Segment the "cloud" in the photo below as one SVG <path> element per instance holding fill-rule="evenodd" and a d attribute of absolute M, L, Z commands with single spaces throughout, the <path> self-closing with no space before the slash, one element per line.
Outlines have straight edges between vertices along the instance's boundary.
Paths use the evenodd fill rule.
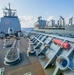
<path fill-rule="evenodd" d="M 29 16 L 19 16 L 19 18 L 21 22 L 21 26 L 22 28 L 25 27 L 34 27 L 34 23 L 35 23 L 37 19 L 32 16 L 28 15 Z"/>
<path fill-rule="evenodd" d="M 3 12 L 0 12 L 0 17 L 4 16 L 3 15 Z"/>
<path fill-rule="evenodd" d="M 28 15 L 29 16 L 19 16 L 21 23 L 21 27 L 34 27 L 34 24 L 37 20 L 38 19 L 32 16 Z M 55 23 L 57 23 L 58 18 L 56 18 L 53 16 L 49 16 L 47 19 L 47 21 L 49 21 L 53 19 L 55 20 Z M 68 24 L 69 24 L 69 20 L 72 16 L 71 14 L 69 17 L 65 18 L 65 23 Z M 74 21 L 73 22 L 74 24 Z"/>
<path fill-rule="evenodd" d="M 56 18 L 52 17 L 54 16 L 49 16 L 47 19 L 47 21 L 49 21 Z"/>

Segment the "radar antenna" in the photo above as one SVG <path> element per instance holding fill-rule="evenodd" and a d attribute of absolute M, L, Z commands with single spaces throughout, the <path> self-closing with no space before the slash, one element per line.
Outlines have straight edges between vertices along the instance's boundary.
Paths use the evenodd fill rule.
<path fill-rule="evenodd" d="M 11 7 L 10 7 L 10 3 L 9 3 L 9 8 L 6 7 L 3 10 L 5 10 L 3 12 L 6 12 L 4 13 L 5 16 L 14 16 L 15 14 L 14 13 L 16 11 L 15 9 L 11 9 Z M 14 12 L 13 12 L 14 11 Z M 6 15 L 7 14 L 7 15 Z"/>

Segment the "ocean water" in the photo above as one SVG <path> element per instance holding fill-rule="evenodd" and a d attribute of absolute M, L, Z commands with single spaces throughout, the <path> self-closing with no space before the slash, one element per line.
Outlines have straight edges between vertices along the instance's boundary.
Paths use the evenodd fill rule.
<path fill-rule="evenodd" d="M 33 31 L 33 28 L 22 28 L 22 31 L 25 31 L 25 33 L 30 33 L 28 32 Z"/>

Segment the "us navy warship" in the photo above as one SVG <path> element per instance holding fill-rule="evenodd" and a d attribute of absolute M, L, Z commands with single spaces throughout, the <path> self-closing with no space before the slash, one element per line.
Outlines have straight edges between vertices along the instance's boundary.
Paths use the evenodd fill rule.
<path fill-rule="evenodd" d="M 54 22 L 52 21 L 53 22 L 53 26 L 49 27 L 46 26 L 46 22 L 45 20 L 41 20 L 41 17 L 38 17 L 38 21 L 35 23 L 37 27 L 35 28 L 26 35 L 24 31 L 21 30 L 21 27 L 20 22 L 17 15 L 15 14 L 16 12 L 16 10 L 11 9 L 10 4 L 9 2 L 9 6 L 7 9 L 7 7 L 3 9 L 4 16 L 1 18 L 0 25 L 1 26 L 0 29 L 0 74 L 3 75 L 73 75 L 74 73 L 74 41 L 72 33 L 73 35 L 73 31 L 72 29 L 69 29 L 68 33 L 67 31 L 67 35 L 65 35 L 67 30 L 66 29 L 65 25 L 61 26 L 57 26 L 55 25 L 54 27 Z M 73 28 L 72 25 L 71 25 L 66 28 Z M 70 23 L 72 23 L 72 19 L 70 19 Z M 60 32 L 60 34 L 56 32 L 59 30 Z M 62 31 L 65 31 L 65 34 L 63 34 L 64 32 Z M 65 23 L 64 19 L 63 22 L 64 23 Z M 55 30 L 55 32 L 53 31 L 51 30 Z M 59 25 L 59 21 L 58 24 Z M 71 33 L 70 31 L 71 30 Z"/>
<path fill-rule="evenodd" d="M 26 37 L 25 33 L 23 33 L 22 29 L 21 31 L 21 26 L 18 16 L 16 15 L 16 11 L 15 9 L 11 9 L 10 4 L 9 2 L 9 7 L 5 7 L 3 10 L 4 15 L 1 19 L 0 17 L 0 75 L 45 75 L 44 71 L 37 57 L 35 56 L 29 57 L 28 53 L 28 49 L 30 49 L 29 41 L 28 37 Z"/>

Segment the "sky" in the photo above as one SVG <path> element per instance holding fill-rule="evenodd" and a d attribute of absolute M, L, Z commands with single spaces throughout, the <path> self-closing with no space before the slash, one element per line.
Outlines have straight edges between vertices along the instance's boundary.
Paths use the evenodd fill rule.
<path fill-rule="evenodd" d="M 43 17 L 41 18 L 48 21 L 52 19 L 58 20 L 56 19 L 58 19 L 60 15 L 64 17 L 66 20 L 67 22 L 68 20 L 71 16 L 74 16 L 74 0 L 0 0 L 0 17 L 3 15 L 2 10 L 2 8 L 7 7 L 9 2 L 10 4 L 11 2 L 11 7 L 12 9 L 16 9 L 17 10 L 17 14 L 21 22 L 20 21 L 21 25 L 22 28 L 27 27 L 33 27 L 35 22 L 36 22 L 38 17 L 41 16 Z"/>

